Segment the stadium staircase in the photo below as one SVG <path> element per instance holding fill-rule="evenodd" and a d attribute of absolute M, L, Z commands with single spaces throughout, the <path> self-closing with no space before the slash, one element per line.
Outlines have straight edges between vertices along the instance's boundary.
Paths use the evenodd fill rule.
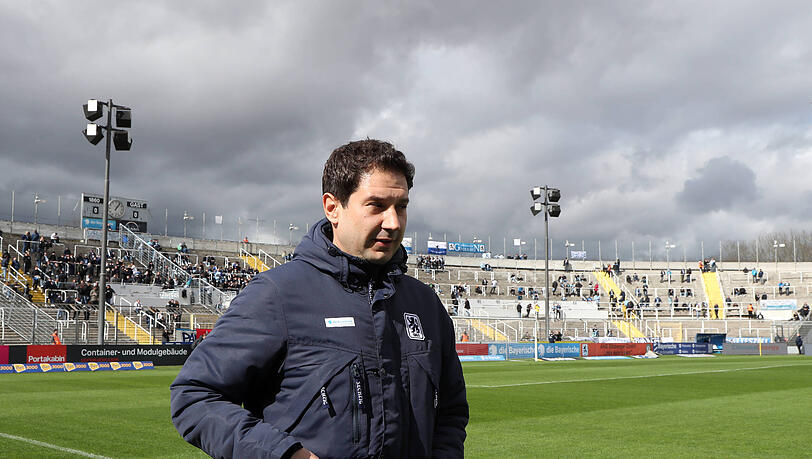
<path fill-rule="evenodd" d="M 621 291 L 616 282 L 612 279 L 610 275 L 603 271 L 599 270 L 595 271 L 595 275 L 598 282 L 601 287 L 607 294 L 611 291 L 614 293 L 615 298 L 619 298 Z"/>
<path fill-rule="evenodd" d="M 630 321 L 624 320 L 615 320 L 611 323 L 627 338 L 631 339 L 638 338 L 645 338 L 646 336 L 643 332 Z"/>
<path fill-rule="evenodd" d="M 244 249 L 240 247 L 240 258 L 244 261 L 246 265 L 253 269 L 255 269 L 259 272 L 263 272 L 271 269 L 265 263 L 256 256 L 250 253 Z"/>
<path fill-rule="evenodd" d="M 477 319 L 471 319 L 470 324 L 476 329 L 491 341 L 509 341 L 508 336 L 503 333 L 495 328 Z"/>
<path fill-rule="evenodd" d="M 115 324 L 116 327 L 127 336 L 137 343 L 142 345 L 155 344 L 155 340 L 148 330 L 145 329 L 123 314 L 117 314 L 108 307 L 105 314 L 105 318 L 108 323 Z"/>
<path fill-rule="evenodd" d="M 137 261 L 145 267 L 152 263 L 155 270 L 168 277 L 176 279 L 179 285 L 186 286 L 182 288 L 193 291 L 194 304 L 199 304 L 209 312 L 213 314 L 221 314 L 237 293 L 226 293 L 215 287 L 204 278 L 194 276 L 153 247 L 145 240 L 124 225 L 119 225 L 119 244 L 124 249 L 128 249 L 133 261 Z"/>
<path fill-rule="evenodd" d="M 713 305 L 719 305 L 718 313 L 719 315 L 718 319 L 725 319 L 725 303 L 721 288 L 720 282 L 716 272 L 703 272 L 701 277 L 702 277 L 704 289 L 708 302 L 709 318 L 718 318 L 713 316 L 715 310 Z"/>

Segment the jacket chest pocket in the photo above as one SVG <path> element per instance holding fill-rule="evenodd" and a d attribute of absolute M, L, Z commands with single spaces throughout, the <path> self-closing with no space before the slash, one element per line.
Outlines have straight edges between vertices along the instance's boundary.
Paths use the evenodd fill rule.
<path fill-rule="evenodd" d="M 357 355 L 343 354 L 322 364 L 308 376 L 302 377 L 300 388 L 289 398 L 290 402 L 283 407 L 279 407 L 282 411 L 275 424 L 301 441 L 303 445 L 323 457 L 328 457 L 331 452 L 339 451 L 349 457 L 364 453 L 367 449 L 361 445 L 367 445 L 370 419 L 369 391 L 365 374 L 361 360 Z"/>
<path fill-rule="evenodd" d="M 429 352 L 407 355 L 408 371 L 408 382 L 407 389 L 411 410 L 409 436 L 409 457 L 430 457 L 431 453 L 434 429 L 439 402 L 439 376 L 432 365 Z"/>

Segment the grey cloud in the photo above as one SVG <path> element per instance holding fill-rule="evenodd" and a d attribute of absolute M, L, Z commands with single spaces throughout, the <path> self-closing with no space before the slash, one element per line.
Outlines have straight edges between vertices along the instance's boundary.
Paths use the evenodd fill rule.
<path fill-rule="evenodd" d="M 676 194 L 675 199 L 683 209 L 698 213 L 703 213 L 720 210 L 725 210 L 735 206 L 754 202 L 758 197 L 755 172 L 745 164 L 729 157 L 725 156 L 712 159 L 699 169 L 696 176 L 685 180 L 682 190 Z"/>
<path fill-rule="evenodd" d="M 543 219 L 530 217 L 528 188 L 547 183 L 562 188 L 564 213 L 554 224 L 555 234 L 586 239 L 692 237 L 712 209 L 720 226 L 746 224 L 755 231 L 769 224 L 809 225 L 811 215 L 799 207 L 779 204 L 785 196 L 805 191 L 805 183 L 780 179 L 786 162 L 805 162 L 812 145 L 807 77 L 812 71 L 812 11 L 800 0 L 765 6 L 758 1 L 686 2 L 667 6 L 657 2 L 427 2 L 242 2 L 239 9 L 213 1 L 118 3 L 103 12 L 93 2 L 0 3 L 0 195 L 0 215 L 9 215 L 6 196 L 15 188 L 20 196 L 40 192 L 55 196 L 102 190 L 102 148 L 90 146 L 82 137 L 81 103 L 89 97 L 111 97 L 134 108 L 133 151 L 113 154 L 111 187 L 116 194 L 149 199 L 163 228 L 163 209 L 170 208 L 170 230 L 182 227 L 177 217 L 185 211 L 253 218 L 304 225 L 319 217 L 320 173 L 330 150 L 356 137 L 386 138 L 401 147 L 418 168 L 409 231 L 536 236 L 543 234 Z M 720 174 L 710 162 L 679 195 L 688 207 L 673 199 L 683 180 L 698 167 L 731 151 L 743 151 L 733 160 L 748 165 L 759 160 L 760 205 L 771 208 L 770 220 L 750 213 L 734 183 L 701 200 L 692 194 Z M 715 132 L 714 143 L 699 149 L 696 137 Z M 735 164 L 727 164 L 745 180 L 754 180 Z"/>

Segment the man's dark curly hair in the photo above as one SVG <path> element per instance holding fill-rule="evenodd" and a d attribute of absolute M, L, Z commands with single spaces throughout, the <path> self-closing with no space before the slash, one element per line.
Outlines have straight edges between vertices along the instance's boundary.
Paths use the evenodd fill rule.
<path fill-rule="evenodd" d="M 343 207 L 346 207 L 351 194 L 356 191 L 363 175 L 371 172 L 376 169 L 404 175 L 409 190 L 412 188 L 415 169 L 402 152 L 396 150 L 392 144 L 379 140 L 367 139 L 352 142 L 335 149 L 325 163 L 322 180 L 322 192 L 333 194 Z"/>

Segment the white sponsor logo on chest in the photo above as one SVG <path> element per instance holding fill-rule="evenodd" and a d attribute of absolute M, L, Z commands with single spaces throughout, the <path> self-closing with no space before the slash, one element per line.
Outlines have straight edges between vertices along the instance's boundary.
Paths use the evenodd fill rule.
<path fill-rule="evenodd" d="M 404 313 L 404 322 L 407 334 L 408 337 L 413 340 L 425 340 L 425 338 L 421 323 L 419 318 L 416 314 L 408 313 Z"/>
<path fill-rule="evenodd" d="M 355 327 L 354 317 L 337 317 L 335 318 L 324 318 L 326 328 L 347 327 Z"/>

